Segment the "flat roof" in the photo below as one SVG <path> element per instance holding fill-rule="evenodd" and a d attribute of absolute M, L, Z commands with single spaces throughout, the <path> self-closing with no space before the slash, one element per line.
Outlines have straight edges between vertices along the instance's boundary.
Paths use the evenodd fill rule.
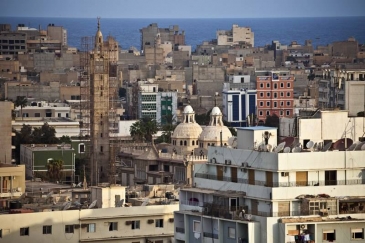
<path fill-rule="evenodd" d="M 255 126 L 253 127 L 238 127 L 235 129 L 242 130 L 248 130 L 252 131 L 259 130 L 274 130 L 278 129 L 276 127 L 260 126 Z"/>

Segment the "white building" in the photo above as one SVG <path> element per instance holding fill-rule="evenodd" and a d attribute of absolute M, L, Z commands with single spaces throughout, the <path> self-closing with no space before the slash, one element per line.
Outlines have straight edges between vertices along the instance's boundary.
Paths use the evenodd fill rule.
<path fill-rule="evenodd" d="M 330 149 L 324 152 L 316 147 L 308 150 L 288 144 L 289 148 L 282 145 L 276 146 L 277 136 L 276 128 L 266 127 L 250 127 L 246 128 L 238 128 L 235 148 L 221 147 L 210 147 L 208 151 L 208 164 L 195 164 L 193 188 L 181 189 L 180 194 L 180 211 L 175 212 L 175 236 L 176 242 L 253 242 L 257 243 L 295 242 L 295 236 L 303 237 L 304 242 L 348 242 L 364 239 L 365 219 L 365 151 L 360 149 L 343 151 Z M 308 139 L 316 141 L 318 131 L 311 119 L 307 119 L 307 123 L 301 129 L 308 129 Z M 344 129 L 336 130 L 337 126 L 331 126 L 332 138 L 338 140 Z M 295 147 L 295 152 L 289 152 Z"/>

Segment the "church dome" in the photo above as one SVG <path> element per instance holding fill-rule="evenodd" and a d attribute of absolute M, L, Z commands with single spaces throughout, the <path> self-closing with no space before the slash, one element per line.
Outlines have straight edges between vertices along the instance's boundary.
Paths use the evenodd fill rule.
<path fill-rule="evenodd" d="M 184 117 L 183 122 L 178 125 L 175 129 L 172 135 L 172 138 L 176 139 L 185 138 L 194 139 L 198 139 L 199 136 L 202 131 L 202 130 L 201 126 L 197 123 L 195 121 L 195 113 L 193 109 L 190 105 L 189 105 L 184 108 L 183 115 Z"/>

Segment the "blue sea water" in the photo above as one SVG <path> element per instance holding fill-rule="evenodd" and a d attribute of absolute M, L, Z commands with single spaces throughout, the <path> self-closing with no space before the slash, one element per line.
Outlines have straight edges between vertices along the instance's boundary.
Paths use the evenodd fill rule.
<path fill-rule="evenodd" d="M 141 19 L 121 18 L 117 19 L 109 18 L 105 18 L 101 19 L 101 29 L 104 36 L 110 35 L 115 37 L 123 49 L 128 49 L 131 45 L 140 49 L 140 29 L 147 26 L 152 23 L 157 23 L 160 28 L 166 28 L 173 25 L 179 25 L 180 30 L 185 30 L 186 38 L 186 44 L 191 45 L 193 49 L 203 41 L 214 39 L 216 30 L 221 29 L 230 30 L 233 24 L 251 27 L 255 34 L 255 46 L 263 46 L 271 43 L 272 40 L 277 40 L 284 44 L 289 44 L 294 40 L 303 45 L 306 39 L 311 39 L 314 46 L 321 45 L 326 45 L 335 41 L 341 41 L 353 37 L 361 43 L 365 43 L 365 16 L 360 17 L 329 17 L 295 18 L 246 18 L 224 19 Z M 81 37 L 94 35 L 97 27 L 97 20 L 90 18 L 42 18 L 20 17 L 0 17 L 0 23 L 7 23 L 11 24 L 14 30 L 18 24 L 24 24 L 29 27 L 46 29 L 46 26 L 50 23 L 65 27 L 68 32 L 68 42 L 69 46 L 80 47 L 81 43 Z"/>

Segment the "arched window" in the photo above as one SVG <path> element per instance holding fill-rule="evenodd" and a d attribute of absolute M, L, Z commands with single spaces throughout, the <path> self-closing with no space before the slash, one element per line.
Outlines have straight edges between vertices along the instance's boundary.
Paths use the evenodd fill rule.
<path fill-rule="evenodd" d="M 187 141 L 185 139 L 184 144 L 184 146 L 187 146 Z"/>
<path fill-rule="evenodd" d="M 192 144 L 193 145 L 195 145 L 195 141 L 193 139 Z"/>
<path fill-rule="evenodd" d="M 208 143 L 207 146 L 210 146 L 210 143 Z"/>
<path fill-rule="evenodd" d="M 180 143 L 181 147 L 183 145 L 183 141 L 181 139 Z"/>

